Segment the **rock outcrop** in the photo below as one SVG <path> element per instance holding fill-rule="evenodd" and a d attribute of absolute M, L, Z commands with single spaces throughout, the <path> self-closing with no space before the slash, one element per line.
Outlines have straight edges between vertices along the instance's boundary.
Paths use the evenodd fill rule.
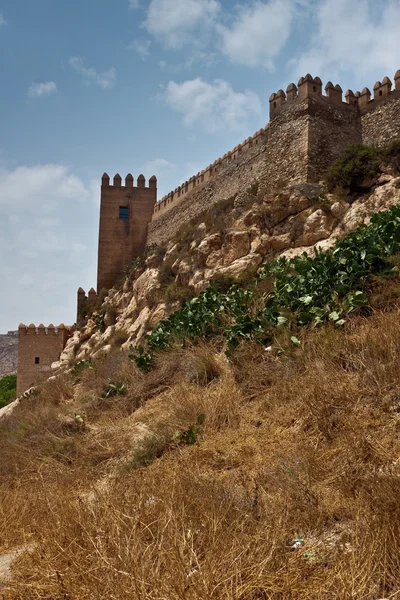
<path fill-rule="evenodd" d="M 8 333 L 0 336 L 0 378 L 7 374 L 12 374 L 16 372 L 17 368 L 18 342 L 18 331 L 9 331 Z"/>
<path fill-rule="evenodd" d="M 292 257 L 306 252 L 312 254 L 315 248 L 327 249 L 334 245 L 338 238 L 352 231 L 361 224 L 368 224 L 374 212 L 388 209 L 400 200 L 400 177 L 386 173 L 368 193 L 357 198 L 327 193 L 323 185 L 307 184 L 290 187 L 275 195 L 255 196 L 248 193 L 227 212 L 224 223 L 194 223 L 191 235 L 171 240 L 163 252 L 149 255 L 143 268 L 133 272 L 120 290 L 111 290 L 103 306 L 103 329 L 98 327 L 95 315 L 80 332 L 76 332 L 67 344 L 57 367 L 109 352 L 115 343 L 125 349 L 141 344 L 145 336 L 158 322 L 179 308 L 181 299 L 200 292 L 214 279 L 238 279 L 251 277 L 261 265 L 281 255 Z"/>

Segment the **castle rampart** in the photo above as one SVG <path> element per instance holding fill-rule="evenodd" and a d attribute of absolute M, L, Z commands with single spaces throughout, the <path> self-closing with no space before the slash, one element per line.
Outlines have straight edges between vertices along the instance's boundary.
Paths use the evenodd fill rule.
<path fill-rule="evenodd" d="M 270 96 L 270 122 L 261 129 L 172 191 L 157 202 L 157 182 L 155 177 L 151 178 L 147 188 L 144 176 L 139 175 L 135 187 L 132 175 L 126 176 L 124 187 L 119 173 L 114 177 L 112 186 L 108 174 L 102 177 L 99 241 L 97 293 L 103 288 L 109 289 L 123 276 L 132 259 L 142 253 L 146 245 L 165 243 L 175 235 L 181 226 L 219 202 L 231 197 L 257 181 L 264 191 L 276 191 L 284 185 L 306 182 L 317 182 L 323 178 L 327 169 L 349 145 L 356 143 L 381 144 L 400 138 L 400 70 L 394 75 L 394 86 L 389 78 L 385 77 L 374 85 L 373 94 L 365 87 L 362 92 L 347 90 L 344 95 L 341 86 L 328 81 L 324 88 L 321 79 L 308 74 L 296 83 L 290 83 L 285 92 L 280 90 Z M 78 306 L 90 301 L 81 289 L 78 295 Z"/>
<path fill-rule="evenodd" d="M 68 339 L 75 329 L 61 324 L 56 328 L 52 323 L 46 327 L 42 324 L 37 327 L 33 324 L 27 326 L 20 323 L 18 333 L 18 362 L 17 385 L 17 395 L 21 394 L 28 389 L 42 380 L 47 378 L 51 371 L 51 364 L 59 359 L 60 355 L 64 348 Z"/>
<path fill-rule="evenodd" d="M 239 164 L 241 157 L 249 152 L 253 147 L 264 145 L 266 143 L 268 123 L 265 128 L 258 130 L 254 135 L 249 137 L 223 156 L 217 159 L 204 170 L 198 173 L 194 176 L 162 198 L 154 207 L 153 221 L 160 217 L 171 208 L 176 206 L 194 190 L 203 184 L 220 175 L 221 172 L 233 164 Z"/>
<path fill-rule="evenodd" d="M 149 229 L 148 243 L 167 238 L 166 231 L 175 231 L 176 227 L 170 225 L 167 215 L 173 208 L 172 222 L 178 221 L 176 208 L 182 204 L 181 216 L 184 223 L 187 215 L 202 212 L 206 207 L 187 209 L 187 200 L 201 197 L 196 192 L 203 188 L 206 196 L 210 185 L 214 189 L 219 189 L 220 183 L 225 185 L 227 172 L 237 167 L 243 176 L 242 158 L 252 150 L 256 144 L 264 149 L 264 167 L 257 170 L 264 187 L 273 190 L 284 184 L 317 181 L 323 177 L 327 169 L 349 145 L 362 142 L 370 144 L 387 143 L 400 137 L 400 69 L 394 76 L 394 90 L 391 80 L 387 77 L 375 84 L 373 100 L 367 87 L 362 92 L 347 90 L 344 95 L 341 86 L 328 81 L 324 89 L 321 79 L 308 74 L 300 79 L 297 84 L 291 83 L 286 89 L 270 95 L 270 120 L 269 124 L 199 173 L 165 196 L 156 204 Z M 209 200 L 209 206 L 221 200 L 219 192 Z M 154 223 L 162 217 L 162 227 Z M 229 191 L 238 186 L 228 185 Z"/>

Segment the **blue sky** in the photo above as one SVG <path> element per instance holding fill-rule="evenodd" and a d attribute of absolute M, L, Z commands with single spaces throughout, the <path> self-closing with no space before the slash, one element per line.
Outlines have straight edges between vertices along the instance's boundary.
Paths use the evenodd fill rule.
<path fill-rule="evenodd" d="M 20 322 L 71 323 L 75 320 L 76 289 L 81 285 L 87 290 L 96 283 L 97 240 L 100 178 L 103 172 L 158 177 L 160 197 L 203 168 L 268 122 L 268 97 L 308 72 L 356 91 L 388 75 L 391 79 L 400 65 L 399 25 L 400 0 L 237 0 L 68 0 L 0 0 L 0 71 L 2 87 L 0 102 L 0 274 L 3 292 L 0 297 L 0 332 L 16 328 Z"/>

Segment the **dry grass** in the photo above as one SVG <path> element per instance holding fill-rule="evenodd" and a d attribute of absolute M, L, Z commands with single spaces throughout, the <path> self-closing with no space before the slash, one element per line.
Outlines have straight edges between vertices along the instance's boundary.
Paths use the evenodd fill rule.
<path fill-rule="evenodd" d="M 273 345 L 281 355 L 247 343 L 239 348 L 230 366 L 213 347 L 203 346 L 177 350 L 157 357 L 157 368 L 146 376 L 118 353 L 81 375 L 79 384 L 67 379 L 21 406 L 12 418 L 0 426 L 1 469 L 0 476 L 0 533 L 3 550 L 33 540 L 37 546 L 14 562 L 14 578 L 4 590 L 6 600 L 121 600 L 207 600 L 376 600 L 380 598 L 400 598 L 400 319 L 397 309 L 390 311 L 384 298 L 384 310 L 367 319 L 353 319 L 342 332 L 328 327 L 302 335 L 302 347 L 296 350 L 283 332 Z M 134 436 L 139 430 L 163 442 L 145 466 L 130 462 L 143 439 Z M 200 414 L 206 415 L 195 445 L 178 444 L 173 434 L 193 426 Z M 65 423 L 73 408 L 85 405 L 88 415 L 87 431 L 76 431 Z M 128 394 L 110 399 L 100 398 L 109 379 L 127 381 Z M 304 544 L 294 551 L 291 547 L 295 538 L 304 538 Z M 103 486 L 94 485 L 112 472 L 114 476 Z"/>

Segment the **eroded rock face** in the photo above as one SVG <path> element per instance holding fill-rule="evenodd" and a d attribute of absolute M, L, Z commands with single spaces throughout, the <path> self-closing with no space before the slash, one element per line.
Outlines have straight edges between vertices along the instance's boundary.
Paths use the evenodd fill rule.
<path fill-rule="evenodd" d="M 138 311 L 146 305 L 155 301 L 158 292 L 160 288 L 159 277 L 159 273 L 158 269 L 151 268 L 145 270 L 138 278 L 135 282 L 133 288 L 133 293 L 136 300 Z"/>
<path fill-rule="evenodd" d="M 355 229 L 362 223 L 368 224 L 373 213 L 389 208 L 400 201 L 400 178 L 387 173 L 369 195 L 363 196 L 352 203 L 346 199 L 325 192 L 322 186 L 315 184 L 299 185 L 276 195 L 268 195 L 258 203 L 254 203 L 254 197 L 243 196 L 243 206 L 239 205 L 229 213 L 229 224 L 220 232 L 208 234 L 206 224 L 202 223 L 193 229 L 193 239 L 184 246 L 170 241 L 163 259 L 155 255 L 148 259 L 146 268 L 139 271 L 135 279 L 126 281 L 121 291 L 111 290 L 103 309 L 113 314 L 114 323 L 105 318 L 106 331 L 100 332 L 95 319 L 90 319 L 84 329 L 75 333 L 68 342 L 61 357 L 61 365 L 67 365 L 94 355 L 99 356 L 105 346 L 107 352 L 111 351 L 114 335 L 126 334 L 127 340 L 122 346 L 123 350 L 142 343 L 144 336 L 160 321 L 179 308 L 179 302 L 175 299 L 166 302 L 164 295 L 166 285 L 189 288 L 197 294 L 206 288 L 211 278 L 251 276 L 261 264 L 279 256 L 294 257 L 306 252 L 312 256 L 317 248 L 326 250 L 334 245 L 338 238 Z M 169 284 L 160 284 L 160 271 L 166 263 L 172 264 L 171 270 L 174 278 Z"/>
<path fill-rule="evenodd" d="M 248 231 L 231 231 L 226 234 L 222 252 L 223 264 L 225 265 L 229 265 L 238 259 L 248 254 L 250 249 L 250 237 Z"/>
<path fill-rule="evenodd" d="M 320 209 L 316 209 L 307 219 L 305 223 L 302 238 L 302 242 L 304 246 L 310 246 L 321 240 L 329 237 L 331 233 L 333 224 L 324 211 Z"/>

